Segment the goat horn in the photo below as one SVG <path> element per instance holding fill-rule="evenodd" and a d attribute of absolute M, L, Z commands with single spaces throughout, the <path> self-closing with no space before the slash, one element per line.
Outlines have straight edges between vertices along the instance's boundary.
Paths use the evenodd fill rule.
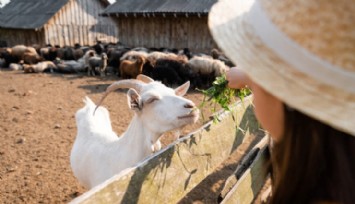
<path fill-rule="evenodd" d="M 108 87 L 107 88 L 104 94 L 99 102 L 96 107 L 94 111 L 94 115 L 99 106 L 101 105 L 104 100 L 109 94 L 110 93 L 118 89 L 123 88 L 132 88 L 136 90 L 138 93 L 141 90 L 144 83 L 142 81 L 134 79 L 129 79 L 131 80 L 121 80 L 112 84 Z"/>
<path fill-rule="evenodd" d="M 141 74 L 140 73 L 137 77 L 137 79 L 143 82 L 148 83 L 155 81 L 151 78 L 145 75 Z"/>

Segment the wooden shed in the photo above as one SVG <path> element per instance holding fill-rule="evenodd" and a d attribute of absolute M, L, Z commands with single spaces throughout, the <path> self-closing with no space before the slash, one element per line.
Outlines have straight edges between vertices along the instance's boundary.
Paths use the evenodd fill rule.
<path fill-rule="evenodd" d="M 106 0 L 12 0 L 9 4 L 5 5 L 0 11 L 0 41 L 6 42 L 8 46 L 20 44 L 30 45 L 37 44 L 42 46 L 48 44 L 63 46 L 72 46 L 76 43 L 83 45 L 94 45 L 98 39 L 99 41 L 117 43 L 118 30 L 116 21 L 109 17 L 104 17 L 99 15 L 110 3 Z"/>
<path fill-rule="evenodd" d="M 209 51 L 216 46 L 209 31 L 207 23 L 209 10 L 217 0 L 117 0 L 116 2 L 105 9 L 103 15 L 118 18 L 119 35 L 120 42 L 130 47 L 138 47 L 142 46 L 152 48 L 160 48 L 164 47 L 169 48 L 178 48 L 176 49 L 188 48 L 193 51 Z"/>

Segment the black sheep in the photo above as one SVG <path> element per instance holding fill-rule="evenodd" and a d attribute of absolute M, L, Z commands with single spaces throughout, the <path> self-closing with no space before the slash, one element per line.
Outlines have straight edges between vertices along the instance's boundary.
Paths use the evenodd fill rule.
<path fill-rule="evenodd" d="M 180 77 L 176 71 L 176 70 L 170 67 L 164 67 L 156 66 L 153 70 L 151 74 L 151 77 L 155 80 L 160 81 L 165 85 L 171 87 L 174 85 L 179 85 L 183 83 L 184 82 Z"/>
<path fill-rule="evenodd" d="M 105 48 L 103 44 L 102 45 L 101 41 L 97 41 L 97 42 L 93 47 L 93 48 L 98 55 L 101 55 L 104 51 L 105 53 Z"/>
<path fill-rule="evenodd" d="M 185 64 L 178 61 L 174 59 L 165 58 L 161 58 L 156 61 L 156 65 L 154 66 L 158 67 L 171 68 L 175 70 L 179 76 L 180 79 L 184 82 L 190 80 L 190 76 L 191 72 L 189 68 L 190 67 L 185 66 Z"/>
<path fill-rule="evenodd" d="M 11 63 L 16 63 L 20 60 L 18 58 L 12 55 L 8 51 L 6 48 L 1 48 L 0 51 L 0 58 L 3 58 L 4 59 L 4 63 L 2 65 L 3 68 L 8 68 Z"/>
<path fill-rule="evenodd" d="M 124 54 L 130 50 L 129 48 L 124 48 L 120 49 L 114 48 L 110 48 L 112 49 L 109 49 L 107 54 L 108 58 L 108 67 L 112 67 L 113 72 L 119 76 L 120 76 L 120 72 L 119 68 L 120 64 L 120 59 Z"/>
<path fill-rule="evenodd" d="M 148 60 L 147 60 L 143 66 L 142 74 L 143 74 L 147 76 L 151 77 L 152 73 L 152 72 L 154 68 L 153 64 Z"/>

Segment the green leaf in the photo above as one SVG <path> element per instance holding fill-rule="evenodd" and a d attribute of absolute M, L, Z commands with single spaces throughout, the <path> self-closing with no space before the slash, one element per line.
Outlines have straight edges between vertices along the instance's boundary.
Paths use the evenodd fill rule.
<path fill-rule="evenodd" d="M 214 110 L 215 112 L 216 104 L 219 104 L 224 110 L 229 111 L 230 111 L 229 105 L 231 105 L 235 100 L 236 95 L 238 97 L 242 100 L 247 96 L 251 94 L 251 90 L 247 88 L 237 89 L 232 89 L 227 86 L 228 82 L 225 75 L 222 76 L 216 78 L 212 84 L 212 86 L 206 90 L 202 90 L 196 89 L 202 92 L 205 96 L 202 102 L 199 106 L 200 109 L 204 107 L 205 106 L 207 101 L 212 101 L 214 104 L 213 112 Z M 214 121 L 216 121 L 215 118 Z"/>

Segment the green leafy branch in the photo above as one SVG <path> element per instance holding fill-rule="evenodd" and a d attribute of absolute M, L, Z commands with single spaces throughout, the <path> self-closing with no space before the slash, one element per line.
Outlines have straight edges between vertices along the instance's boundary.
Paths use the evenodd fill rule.
<path fill-rule="evenodd" d="M 221 76 L 216 78 L 211 87 L 205 90 L 198 90 L 200 91 L 204 94 L 204 98 L 200 105 L 199 104 L 199 109 L 201 109 L 207 104 L 205 103 L 209 103 L 214 106 L 213 107 L 212 111 L 216 113 L 216 105 L 219 104 L 224 110 L 229 111 L 230 111 L 229 105 L 230 105 L 235 102 L 235 98 L 236 96 L 240 98 L 242 100 L 247 96 L 251 94 L 251 90 L 247 88 L 237 89 L 232 89 L 227 86 L 228 82 L 225 75 Z M 204 116 L 202 113 L 202 118 L 204 121 Z M 214 117 L 214 121 L 216 121 L 217 117 Z M 201 113 L 203 112 L 202 110 Z"/>

